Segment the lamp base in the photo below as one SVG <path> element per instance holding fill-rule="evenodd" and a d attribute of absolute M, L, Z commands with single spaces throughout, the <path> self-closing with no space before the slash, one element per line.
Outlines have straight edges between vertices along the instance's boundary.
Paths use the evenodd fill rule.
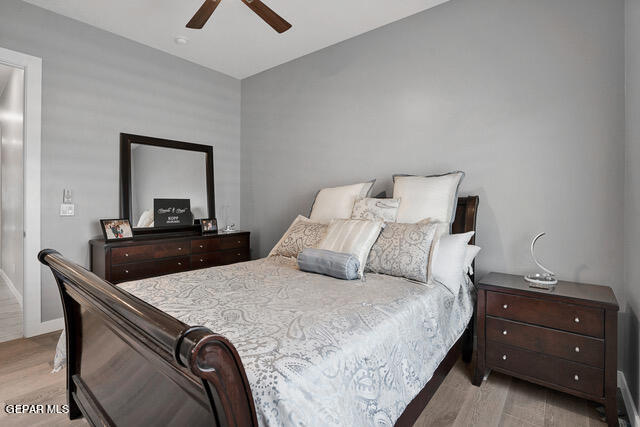
<path fill-rule="evenodd" d="M 547 274 L 537 273 L 536 274 L 528 275 L 523 278 L 530 283 L 530 287 L 538 288 L 542 289 L 551 290 L 559 281 L 553 276 Z"/>

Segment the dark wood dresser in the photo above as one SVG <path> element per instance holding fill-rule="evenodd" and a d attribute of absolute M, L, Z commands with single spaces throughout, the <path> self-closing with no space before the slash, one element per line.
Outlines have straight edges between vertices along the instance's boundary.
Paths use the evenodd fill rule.
<path fill-rule="evenodd" d="M 485 373 L 490 369 L 603 404 L 606 410 L 607 421 L 610 426 L 618 425 L 616 401 L 617 377 L 617 324 L 618 304 L 611 287 L 560 281 L 552 291 L 531 288 L 523 277 L 498 273 L 491 273 L 479 282 L 477 304 L 477 363 L 473 383 L 478 386 L 482 383 Z"/>
<path fill-rule="evenodd" d="M 101 239 L 91 240 L 91 270 L 100 277 L 114 284 L 134 280 L 208 267 L 225 265 L 250 260 L 250 232 L 239 232 L 202 235 L 192 235 L 176 237 L 142 237 L 127 241 L 117 242 L 106 242 Z"/>

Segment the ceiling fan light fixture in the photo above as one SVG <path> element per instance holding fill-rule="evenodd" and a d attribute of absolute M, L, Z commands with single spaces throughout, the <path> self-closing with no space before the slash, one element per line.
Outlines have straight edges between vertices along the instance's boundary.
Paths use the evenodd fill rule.
<path fill-rule="evenodd" d="M 261 0 L 240 0 L 246 5 L 278 33 L 282 33 L 290 29 L 292 25 L 262 2 Z M 192 29 L 202 29 L 214 12 L 221 0 L 205 0 L 200 8 L 187 24 L 186 27 Z"/>

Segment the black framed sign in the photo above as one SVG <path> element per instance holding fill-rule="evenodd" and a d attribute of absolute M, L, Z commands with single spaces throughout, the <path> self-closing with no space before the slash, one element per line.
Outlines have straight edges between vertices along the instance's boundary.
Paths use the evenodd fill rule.
<path fill-rule="evenodd" d="M 178 226 L 193 225 L 193 215 L 190 208 L 190 199 L 154 199 L 154 221 L 155 227 L 173 227 Z"/>

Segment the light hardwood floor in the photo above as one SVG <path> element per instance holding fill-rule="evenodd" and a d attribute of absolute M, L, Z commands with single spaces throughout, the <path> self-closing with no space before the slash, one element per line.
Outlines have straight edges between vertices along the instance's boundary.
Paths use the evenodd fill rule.
<path fill-rule="evenodd" d="M 16 339 L 22 337 L 22 309 L 15 297 L 4 281 L 1 274 L 0 277 L 0 342 L 3 342 Z"/>
<path fill-rule="evenodd" d="M 593 404 L 577 398 L 550 390 L 493 372 L 480 388 L 471 385 L 469 367 L 459 361 L 449 374 L 417 422 L 415 426 L 443 426 L 522 427 L 541 426 L 592 427 L 605 425 L 598 417 Z M 0 416 L 0 426 L 73 426 L 88 425 L 83 419 L 69 421 L 66 415 L 9 415 L 4 412 L 5 404 L 66 404 L 64 370 L 55 374 L 51 373 L 52 361 L 59 332 L 29 339 L 22 339 L 0 344 L 0 400 L 3 410 Z"/>

